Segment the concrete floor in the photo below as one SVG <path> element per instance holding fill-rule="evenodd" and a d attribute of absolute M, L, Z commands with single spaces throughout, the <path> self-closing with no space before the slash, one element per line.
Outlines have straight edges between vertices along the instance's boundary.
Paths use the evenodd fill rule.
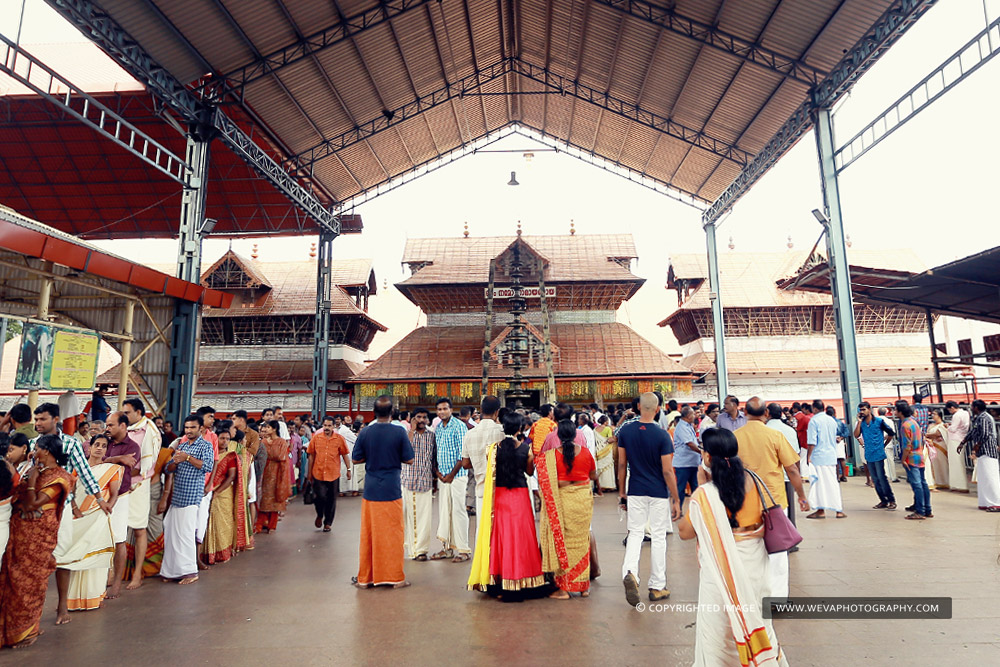
<path fill-rule="evenodd" d="M 74 614 L 70 626 L 54 627 L 55 591 L 52 582 L 42 623 L 46 633 L 30 650 L 0 652 L 0 664 L 52 666 L 65 659 L 70 665 L 147 664 L 372 664 L 438 665 L 450 663 L 519 664 L 689 665 L 693 659 L 695 612 L 638 613 L 626 604 L 619 576 L 623 533 L 614 496 L 597 500 L 594 523 L 604 570 L 589 599 L 504 604 L 464 590 L 470 565 L 446 562 L 406 563 L 406 573 L 413 586 L 404 590 L 355 590 L 348 582 L 356 572 L 360 499 L 342 498 L 332 534 L 314 530 L 312 508 L 294 502 L 275 534 L 259 537 L 256 549 L 208 572 L 193 586 L 181 587 L 154 580 L 97 611 Z M 853 478 L 843 486 L 848 520 L 798 521 L 805 539 L 799 552 L 791 555 L 791 595 L 953 596 L 954 619 L 936 621 L 776 621 L 777 632 L 792 665 L 882 664 L 902 660 L 914 665 L 1000 665 L 1000 517 L 975 510 L 975 496 L 932 492 L 933 521 L 903 521 L 904 513 L 869 510 L 878 499 L 863 479 Z M 668 543 L 668 582 L 673 602 L 697 602 L 698 574 L 695 546 L 671 536 Z M 901 506 L 913 498 L 905 483 L 893 485 Z M 648 546 L 644 548 L 643 565 L 648 565 Z"/>

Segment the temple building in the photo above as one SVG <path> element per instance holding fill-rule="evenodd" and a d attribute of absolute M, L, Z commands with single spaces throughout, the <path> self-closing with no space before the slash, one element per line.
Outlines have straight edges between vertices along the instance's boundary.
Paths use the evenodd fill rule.
<path fill-rule="evenodd" d="M 631 235 L 582 235 L 522 236 L 474 238 L 432 238 L 407 240 L 402 261 L 411 275 L 395 286 L 426 314 L 426 325 L 416 329 L 355 377 L 355 388 L 365 409 L 378 394 L 393 394 L 403 407 L 430 405 L 440 396 L 450 397 L 455 405 L 478 404 L 484 391 L 529 407 L 556 400 L 578 403 L 627 401 L 641 392 L 657 389 L 670 396 L 690 396 L 692 373 L 616 318 L 617 309 L 637 292 L 644 280 L 631 272 L 631 263 L 637 256 Z"/>
<path fill-rule="evenodd" d="M 202 285 L 235 295 L 230 309 L 203 308 L 195 406 L 209 404 L 223 412 L 241 408 L 255 413 L 267 406 L 282 405 L 287 413 L 310 412 L 316 302 L 316 261 L 265 262 L 246 258 L 230 250 L 202 273 Z M 376 293 L 376 280 L 370 259 L 340 259 L 332 264 L 331 337 L 329 358 L 328 411 L 347 410 L 351 401 L 349 382 L 364 368 L 365 354 L 376 333 L 387 329 L 368 314 L 368 298 Z"/>
<path fill-rule="evenodd" d="M 807 266 L 824 259 L 820 255 L 789 248 L 786 252 L 724 252 L 719 254 L 721 292 L 724 314 L 729 391 L 743 401 L 756 394 L 772 400 L 787 401 L 820 398 L 839 405 L 841 400 L 837 346 L 831 296 L 802 290 L 784 289 L 778 284 Z M 894 307 L 854 303 L 855 321 L 863 397 L 883 403 L 898 397 L 896 385 L 930 377 L 933 373 L 926 313 Z M 659 324 L 671 328 L 684 353 L 680 362 L 699 375 L 693 392 L 697 398 L 715 401 L 714 332 L 706 257 L 702 253 L 671 257 L 666 288 L 676 293 L 676 309 Z M 877 267 L 887 271 L 920 271 L 922 263 L 909 250 L 863 251 L 850 250 L 852 264 Z M 913 390 L 902 390 L 904 397 Z"/>

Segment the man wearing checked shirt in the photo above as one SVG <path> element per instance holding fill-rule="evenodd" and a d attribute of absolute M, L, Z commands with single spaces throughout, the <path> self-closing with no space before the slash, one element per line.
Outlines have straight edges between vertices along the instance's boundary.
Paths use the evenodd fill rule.
<path fill-rule="evenodd" d="M 438 538 L 443 542 L 443 549 L 432 556 L 432 560 L 451 558 L 454 563 L 469 561 L 471 552 L 468 537 L 469 519 L 465 504 L 468 471 L 464 469 L 461 456 L 465 437 L 468 432 L 466 423 L 454 417 L 450 398 L 440 398 L 436 406 L 437 417 L 441 420 L 434 431 L 436 444 L 439 512 Z"/>
<path fill-rule="evenodd" d="M 86 491 L 98 498 L 97 504 L 109 516 L 112 508 L 100 496 L 100 487 L 89 465 L 80 441 L 73 437 L 62 433 L 59 428 L 60 414 L 58 405 L 53 403 L 43 403 L 34 410 L 35 429 L 39 435 L 30 441 L 29 449 L 34 450 L 38 438 L 47 435 L 56 435 L 60 438 L 64 452 L 68 459 L 65 469 L 70 473 L 75 473 L 82 482 Z M 72 546 L 73 530 L 72 522 L 75 516 L 82 516 L 78 509 L 75 494 L 70 494 L 69 498 L 72 508 L 71 512 L 63 511 L 58 534 L 58 539 L 54 554 L 58 563 L 60 554 Z M 67 600 L 70 571 L 63 568 L 56 568 L 56 577 L 58 597 L 57 625 L 71 622 L 67 608 Z"/>

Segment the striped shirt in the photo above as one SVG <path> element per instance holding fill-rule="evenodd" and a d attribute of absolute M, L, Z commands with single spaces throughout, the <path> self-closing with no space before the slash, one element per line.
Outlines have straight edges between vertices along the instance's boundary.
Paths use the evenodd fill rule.
<path fill-rule="evenodd" d="M 414 460 L 412 465 L 403 466 L 401 472 L 401 486 L 411 492 L 426 492 L 431 490 L 434 476 L 435 438 L 435 433 L 427 429 L 422 432 L 414 431 L 410 433 L 410 439 L 414 452 Z"/>
<path fill-rule="evenodd" d="M 966 440 L 979 447 L 979 452 L 976 456 L 984 456 L 996 459 L 999 458 L 998 453 L 998 441 L 996 424 L 994 419 L 988 412 L 984 411 L 972 418 L 972 426 L 966 438 Z"/>
<path fill-rule="evenodd" d="M 924 450 L 923 433 L 916 419 L 910 417 L 902 422 L 899 435 L 901 444 L 903 447 L 903 461 L 907 466 L 920 468 L 924 468 Z"/>
<path fill-rule="evenodd" d="M 62 443 L 63 451 L 68 457 L 68 461 L 64 469 L 70 473 L 75 473 L 83 483 L 86 490 L 90 495 L 99 496 L 101 492 L 101 488 L 93 474 L 83 450 L 82 443 L 77 439 L 60 431 L 57 434 Z M 37 436 L 29 442 L 29 449 L 33 451 L 38 440 L 41 436 Z"/>
<path fill-rule="evenodd" d="M 447 425 L 443 422 L 438 425 L 435 430 L 435 438 L 437 450 L 437 457 L 438 469 L 445 477 L 453 470 L 456 464 L 460 461 L 465 437 L 469 430 L 466 423 L 457 418 L 453 417 L 448 420 Z M 456 473 L 455 478 L 466 477 L 468 473 L 467 469 L 461 468 Z"/>

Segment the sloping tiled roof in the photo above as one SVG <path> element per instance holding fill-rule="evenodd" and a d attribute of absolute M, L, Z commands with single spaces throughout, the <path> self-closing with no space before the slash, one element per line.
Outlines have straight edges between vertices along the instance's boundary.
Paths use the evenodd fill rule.
<path fill-rule="evenodd" d="M 835 347 L 826 350 L 726 352 L 727 371 L 731 375 L 753 375 L 810 376 L 821 375 L 836 376 L 839 372 L 838 356 Z M 886 374 L 895 372 L 924 373 L 932 371 L 929 349 L 914 347 L 894 347 L 890 348 L 858 348 L 858 359 L 861 371 L 863 375 Z M 702 352 L 682 359 L 682 364 L 697 373 L 714 373 L 714 352 Z"/>
<path fill-rule="evenodd" d="M 782 290 L 777 287 L 777 282 L 796 273 L 808 256 L 808 250 L 790 250 L 783 252 L 726 252 L 718 254 L 723 308 L 752 308 L 830 305 L 830 296 L 799 290 Z M 704 254 L 682 254 L 670 258 L 667 289 L 674 289 L 677 280 L 703 280 L 684 304 L 659 324 L 664 327 L 681 310 L 710 309 L 707 260 Z M 911 249 L 894 249 L 888 250 L 850 250 L 848 254 L 852 264 L 898 270 L 923 271 L 922 263 Z"/>
<path fill-rule="evenodd" d="M 207 286 L 207 278 L 220 266 L 229 259 L 235 261 L 241 268 L 250 280 L 248 287 L 266 286 L 271 287 L 272 285 L 258 268 L 258 263 L 237 253 L 230 249 L 206 270 L 202 272 L 200 284 Z"/>
<path fill-rule="evenodd" d="M 555 377 L 611 377 L 688 375 L 689 371 L 624 324 L 615 322 L 596 324 L 551 324 L 552 343 L 559 347 L 559 356 L 555 363 Z M 483 327 L 470 326 L 460 327 L 419 327 L 389 350 L 356 377 L 356 381 L 369 382 L 407 380 L 474 379 L 482 376 Z M 546 377 L 545 367 L 523 368 L 522 375 L 533 378 Z M 498 368 L 491 363 L 490 377 L 510 377 L 510 367 Z M 502 327 L 495 327 L 491 335 L 498 335 Z"/>
<path fill-rule="evenodd" d="M 545 275 L 546 282 L 631 281 L 642 280 L 613 259 L 633 259 L 638 257 L 631 234 L 616 235 L 579 235 L 525 236 L 521 238 L 549 262 Z M 417 285 L 471 283 L 488 283 L 489 262 L 512 244 L 516 236 L 498 237 L 438 238 L 408 239 L 401 263 L 413 265 L 428 263 L 399 285 Z"/>
<path fill-rule="evenodd" d="M 269 361 L 218 361 L 200 362 L 198 366 L 198 385 L 223 383 L 246 384 L 280 384 L 299 383 L 310 384 L 312 379 L 312 361 L 284 361 L 279 363 Z M 329 381 L 334 382 L 349 381 L 365 368 L 364 364 L 338 359 L 330 359 L 329 364 Z M 117 364 L 99 376 L 97 384 L 109 384 L 117 387 L 121 364 Z M 138 376 L 133 373 L 133 380 L 138 381 Z"/>

